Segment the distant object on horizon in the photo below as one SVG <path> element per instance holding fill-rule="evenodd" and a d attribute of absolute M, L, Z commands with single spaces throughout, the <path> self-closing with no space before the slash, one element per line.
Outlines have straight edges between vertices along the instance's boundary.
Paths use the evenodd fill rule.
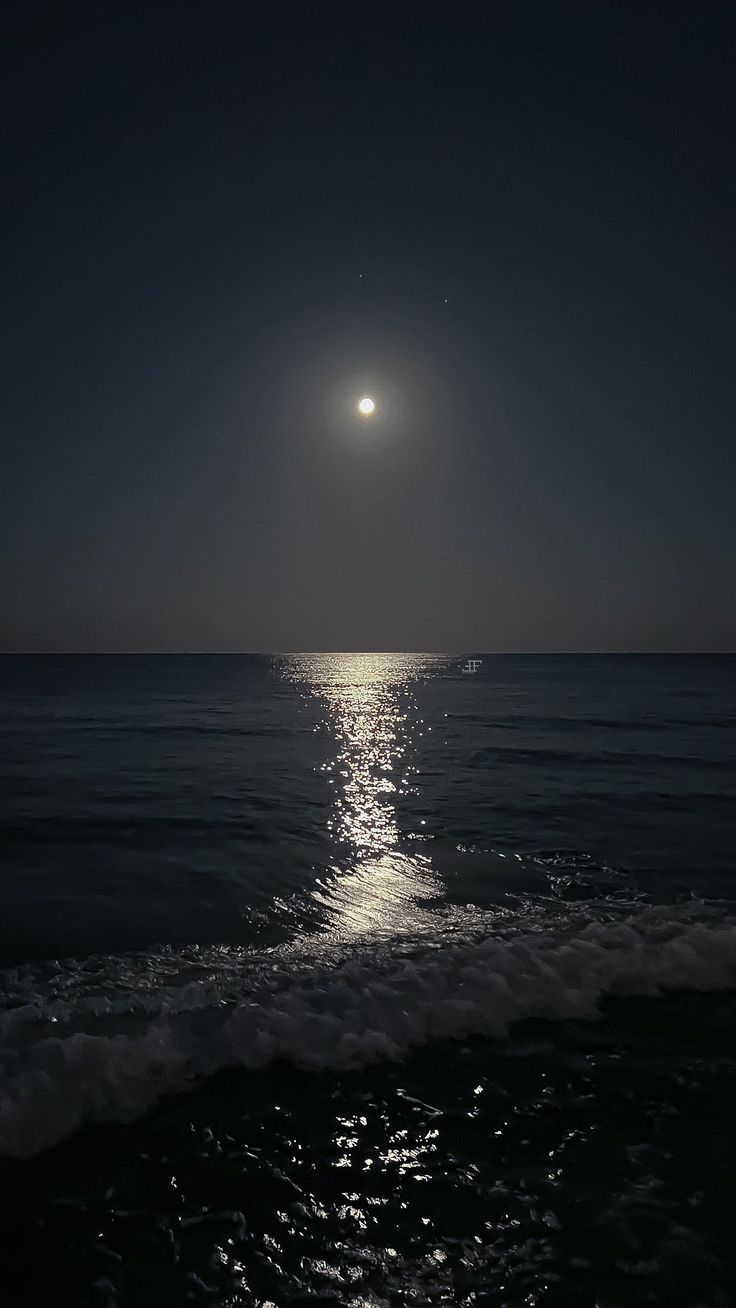
<path fill-rule="evenodd" d="M 479 668 L 482 664 L 482 659 L 473 658 L 475 659 L 468 658 L 465 664 L 461 669 L 462 673 L 467 674 L 476 674 Z"/>

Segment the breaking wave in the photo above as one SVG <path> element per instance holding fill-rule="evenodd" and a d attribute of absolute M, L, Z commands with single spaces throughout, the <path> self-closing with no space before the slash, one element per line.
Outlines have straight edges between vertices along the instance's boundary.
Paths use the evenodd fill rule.
<path fill-rule="evenodd" d="M 485 927 L 449 929 L 439 938 L 408 940 L 383 947 L 355 946 L 340 955 L 317 946 L 309 958 L 284 951 L 257 955 L 234 949 L 165 950 L 155 954 L 15 969 L 1 977 L 4 1005 L 0 1015 L 0 1153 L 7 1157 L 29 1157 L 55 1144 L 90 1121 L 132 1121 L 165 1096 L 187 1089 L 226 1068 L 261 1069 L 281 1059 L 303 1069 L 344 1071 L 382 1060 L 399 1060 L 414 1047 L 434 1040 L 505 1036 L 514 1023 L 528 1018 L 594 1020 L 607 996 L 655 996 L 678 990 L 709 992 L 736 988 L 736 922 L 700 905 L 700 909 L 646 908 L 616 916 L 579 915 L 551 926 L 542 919 L 498 923 L 492 933 Z"/>

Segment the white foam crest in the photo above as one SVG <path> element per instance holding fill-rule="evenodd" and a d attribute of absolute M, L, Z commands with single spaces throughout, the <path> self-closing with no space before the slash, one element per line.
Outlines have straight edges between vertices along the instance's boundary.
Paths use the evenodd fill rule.
<path fill-rule="evenodd" d="M 220 985 L 209 968 L 205 985 L 163 986 L 155 1003 L 149 994 L 132 1016 L 130 993 L 106 1001 L 81 1002 L 75 1016 L 87 1029 L 73 1029 L 69 1002 L 54 1013 L 52 1004 L 43 1011 L 42 1037 L 27 1043 L 29 1015 L 14 1007 L 16 1040 L 5 1045 L 0 1066 L 0 1154 L 25 1158 L 53 1145 L 88 1121 L 131 1120 L 154 1105 L 164 1095 L 183 1090 L 219 1070 L 234 1067 L 260 1069 L 281 1058 L 301 1068 L 339 1071 L 405 1055 L 412 1047 L 440 1038 L 504 1037 L 513 1023 L 526 1018 L 595 1019 L 604 996 L 654 996 L 674 990 L 718 991 L 736 988 L 736 926 L 728 920 L 713 924 L 676 911 L 646 909 L 623 920 L 579 922 L 575 932 L 535 930 L 473 938 L 452 936 L 439 944 L 360 952 L 336 964 L 327 960 L 305 967 L 284 962 L 264 970 L 262 958 L 250 971 L 241 962 L 237 974 L 224 968 Z M 41 996 L 31 1007 L 41 1022 Z"/>

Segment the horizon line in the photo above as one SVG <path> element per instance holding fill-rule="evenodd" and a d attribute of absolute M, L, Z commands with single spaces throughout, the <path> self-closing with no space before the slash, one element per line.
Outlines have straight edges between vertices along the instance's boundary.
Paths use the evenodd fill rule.
<path fill-rule="evenodd" d="M 444 657 L 468 657 L 468 649 L 443 650 L 413 649 L 294 649 L 107 649 L 103 650 L 61 649 L 35 650 L 22 649 L 0 650 L 0 657 L 248 657 L 303 655 L 416 655 Z M 564 657 L 568 656 L 613 657 L 637 656 L 641 657 L 722 656 L 731 657 L 736 655 L 736 649 L 705 649 L 701 648 L 665 649 L 598 649 L 503 649 L 487 650 L 477 649 L 470 652 L 488 657 Z"/>

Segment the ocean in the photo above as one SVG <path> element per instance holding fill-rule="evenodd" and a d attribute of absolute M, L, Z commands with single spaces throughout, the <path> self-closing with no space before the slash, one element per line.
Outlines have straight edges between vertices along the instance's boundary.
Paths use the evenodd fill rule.
<path fill-rule="evenodd" d="M 22 656 L 0 657 L 0 1181 L 4 1299 L 15 1306 L 328 1308 L 441 1305 L 548 1308 L 726 1308 L 736 1302 L 732 1225 L 736 1168 L 736 880 L 736 656 L 488 655 L 475 676 L 461 673 L 462 658 L 418 654 Z"/>

